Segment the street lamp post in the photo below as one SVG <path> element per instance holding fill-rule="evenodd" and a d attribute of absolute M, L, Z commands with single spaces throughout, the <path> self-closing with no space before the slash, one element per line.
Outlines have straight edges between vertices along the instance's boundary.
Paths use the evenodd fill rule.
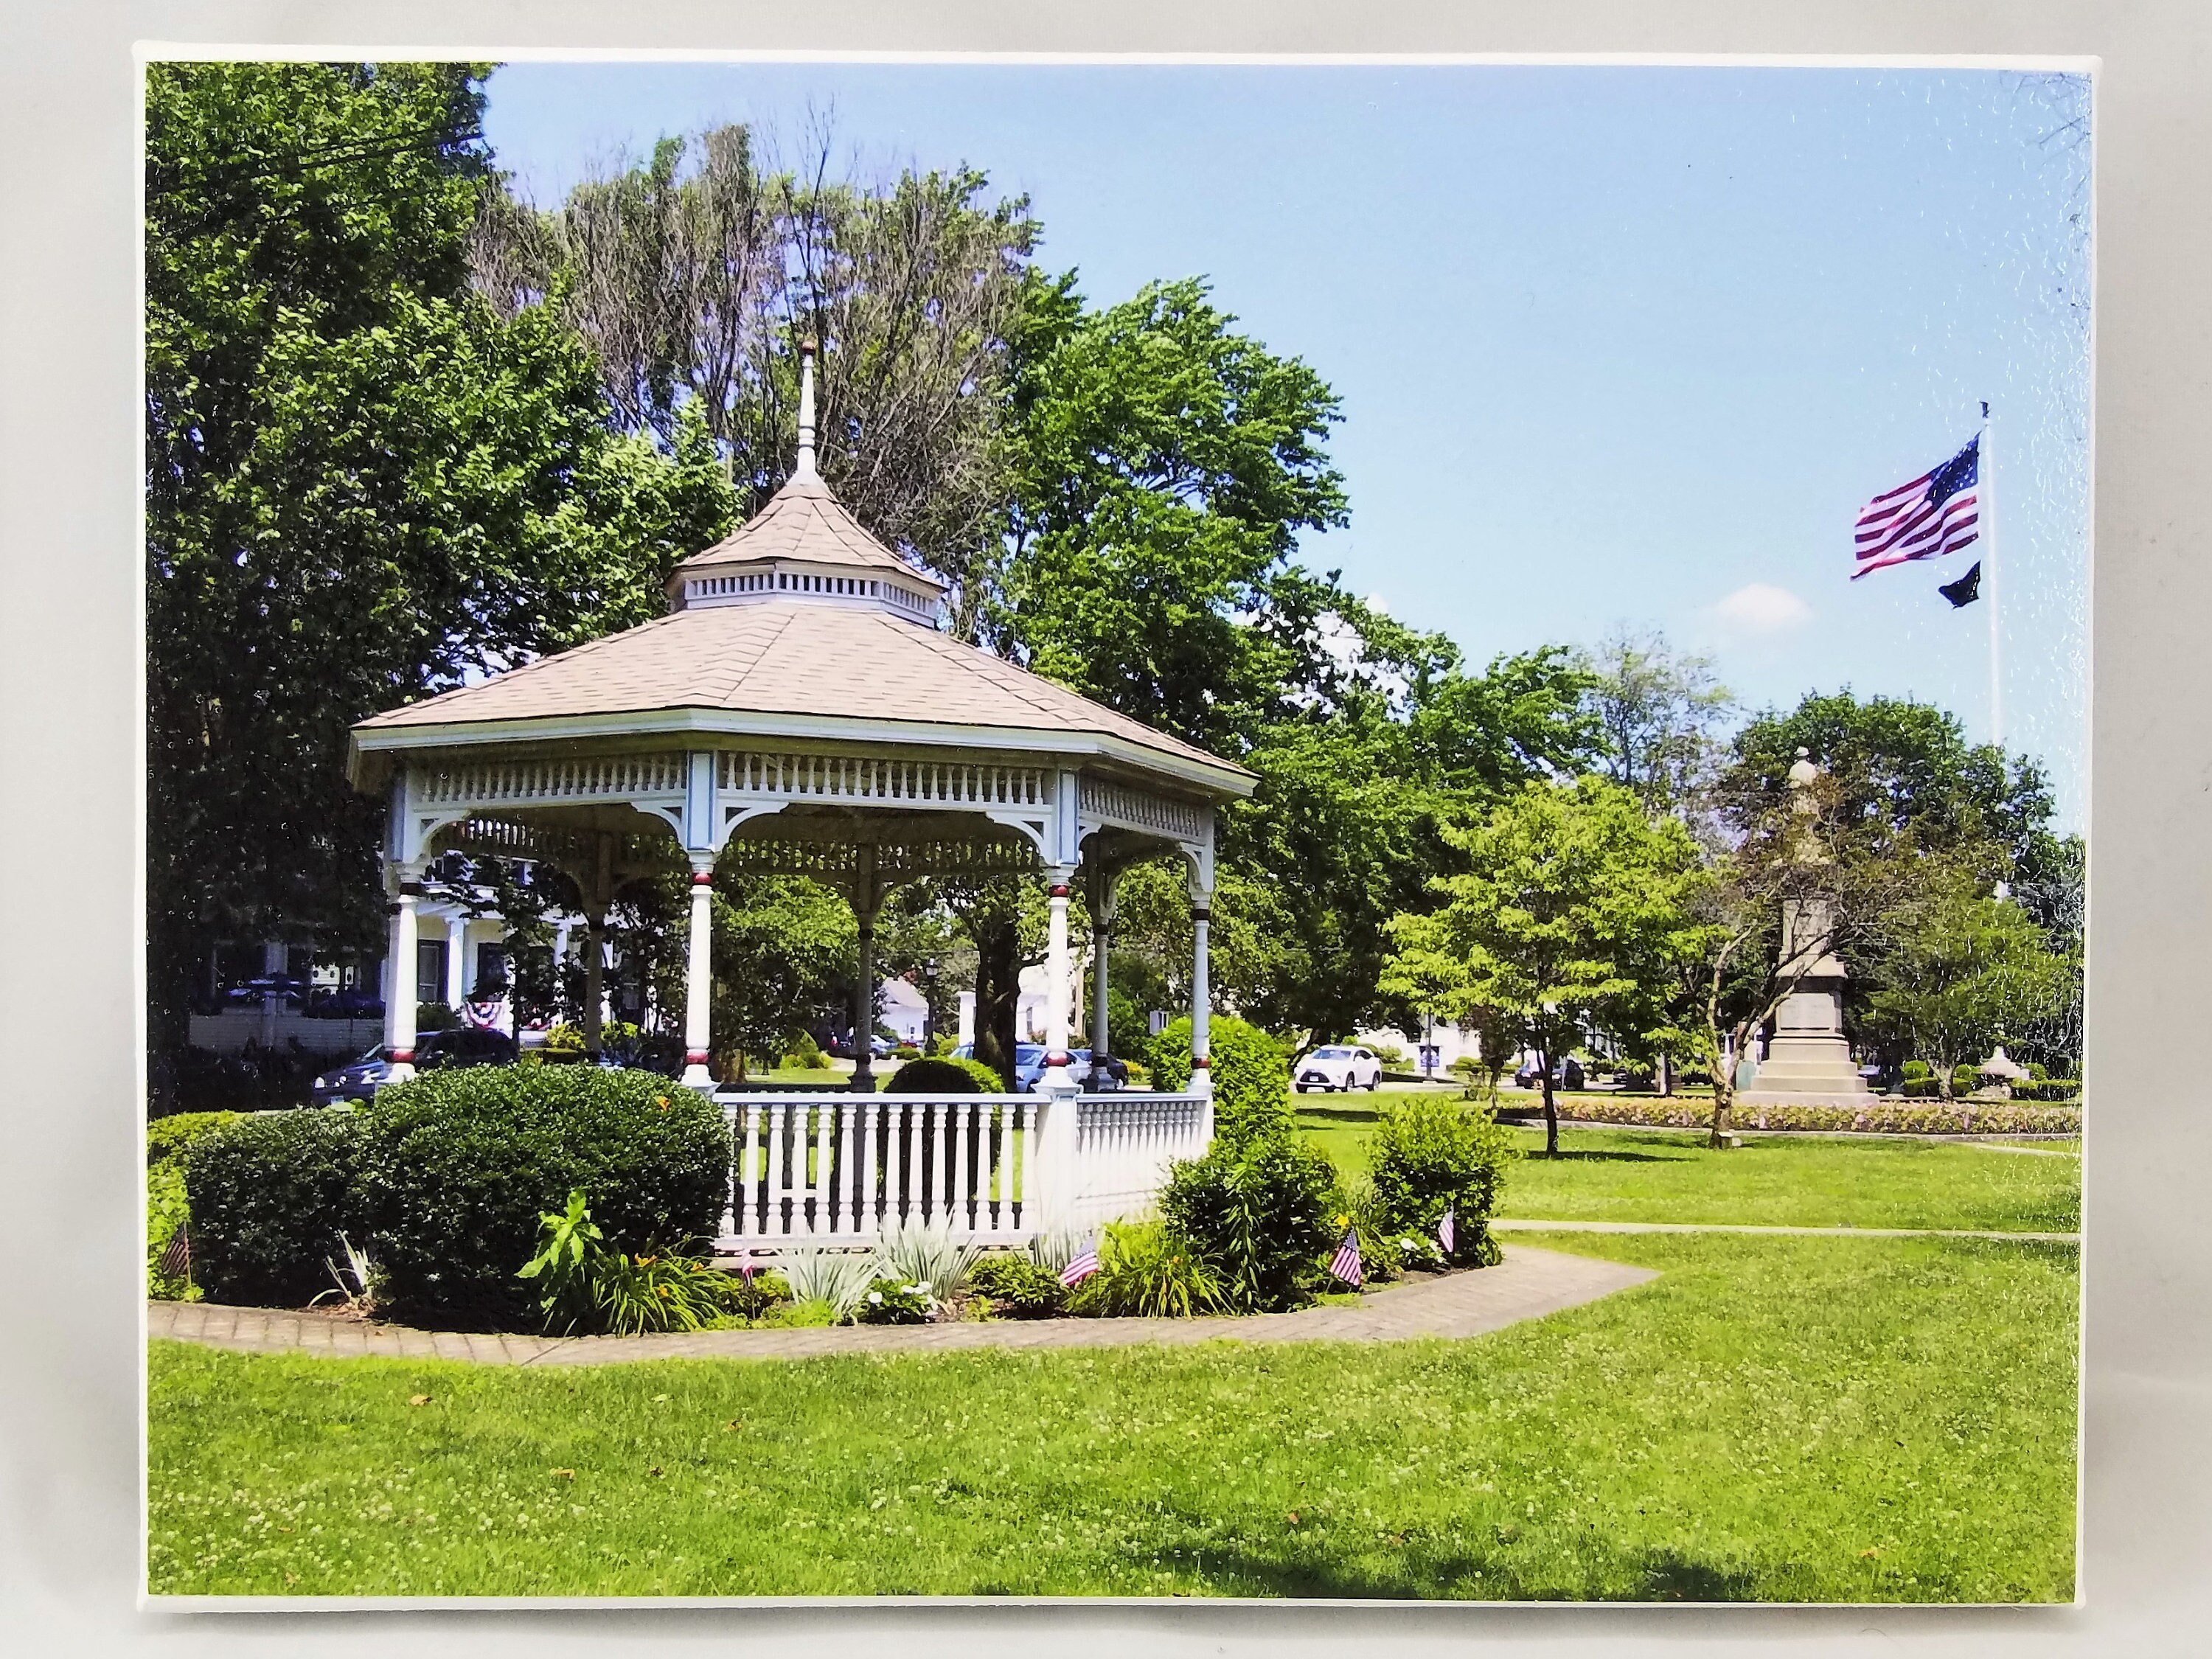
<path fill-rule="evenodd" d="M 934 1005 L 939 964 L 933 957 L 925 960 L 923 964 L 925 1009 L 924 1049 L 926 1054 L 933 1046 L 935 1035 Z"/>

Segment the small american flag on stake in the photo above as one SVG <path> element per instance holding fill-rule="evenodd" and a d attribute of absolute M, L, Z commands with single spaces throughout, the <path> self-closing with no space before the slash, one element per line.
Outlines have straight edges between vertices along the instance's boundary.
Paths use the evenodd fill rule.
<path fill-rule="evenodd" d="M 1101 1264 L 1095 1236 L 1061 1268 L 1059 1277 L 1063 1285 L 1072 1289 L 1084 1279 L 1101 1270 Z"/>
<path fill-rule="evenodd" d="M 1438 1240 L 1445 1255 L 1448 1258 L 1455 1249 L 1455 1207 L 1448 1206 L 1440 1221 L 1437 1232 Z"/>
<path fill-rule="evenodd" d="M 185 1229 L 180 1226 L 177 1229 L 159 1260 L 159 1270 L 165 1278 L 183 1277 L 188 1273 L 191 1258 L 188 1236 Z"/>
<path fill-rule="evenodd" d="M 1347 1225 L 1346 1231 L 1329 1265 L 1329 1272 L 1341 1281 L 1357 1288 L 1364 1283 L 1356 1226 Z"/>
<path fill-rule="evenodd" d="M 1981 438 L 1978 434 L 1954 456 L 1924 475 L 1874 498 L 1861 512 L 1855 527 L 1856 580 L 1878 568 L 1956 551 L 1978 539 Z"/>

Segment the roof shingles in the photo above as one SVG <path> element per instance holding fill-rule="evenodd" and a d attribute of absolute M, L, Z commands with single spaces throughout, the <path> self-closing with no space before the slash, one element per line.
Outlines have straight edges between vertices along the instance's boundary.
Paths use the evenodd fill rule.
<path fill-rule="evenodd" d="M 520 721 L 685 708 L 1106 735 L 1167 755 L 1222 767 L 1230 763 L 936 630 L 869 609 L 795 601 L 687 610 L 509 671 L 487 682 L 434 696 L 359 722 L 364 733 L 432 725 Z"/>

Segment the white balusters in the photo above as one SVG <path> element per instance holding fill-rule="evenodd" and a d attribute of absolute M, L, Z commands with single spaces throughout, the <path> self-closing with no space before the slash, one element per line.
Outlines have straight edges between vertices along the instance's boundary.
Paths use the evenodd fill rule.
<path fill-rule="evenodd" d="M 816 1165 L 814 1173 L 813 1231 L 823 1234 L 834 1230 L 834 1218 L 831 1213 L 833 1168 L 832 1146 L 832 1116 L 838 1114 L 836 1106 L 823 1103 L 815 1107 L 816 1141 Z"/>
<path fill-rule="evenodd" d="M 769 1109 L 769 1140 L 765 1189 L 765 1212 L 763 1231 L 770 1238 L 784 1237 L 790 1231 L 783 1208 L 783 1172 L 786 1119 L 788 1108 L 785 1103 L 776 1102 Z"/>
<path fill-rule="evenodd" d="M 951 1108 L 955 1118 L 955 1143 L 952 1162 L 953 1185 L 949 1218 L 956 1231 L 972 1231 L 975 1224 L 970 1190 L 969 1146 L 973 1106 L 964 1103 Z"/>

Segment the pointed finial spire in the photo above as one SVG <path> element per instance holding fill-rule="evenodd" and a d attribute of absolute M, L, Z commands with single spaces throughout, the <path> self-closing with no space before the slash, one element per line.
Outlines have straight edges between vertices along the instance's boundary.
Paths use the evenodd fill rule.
<path fill-rule="evenodd" d="M 816 476 L 816 412 L 814 380 L 814 360 L 819 343 L 811 336 L 802 340 L 800 346 L 801 372 L 795 476 L 810 478 Z"/>

